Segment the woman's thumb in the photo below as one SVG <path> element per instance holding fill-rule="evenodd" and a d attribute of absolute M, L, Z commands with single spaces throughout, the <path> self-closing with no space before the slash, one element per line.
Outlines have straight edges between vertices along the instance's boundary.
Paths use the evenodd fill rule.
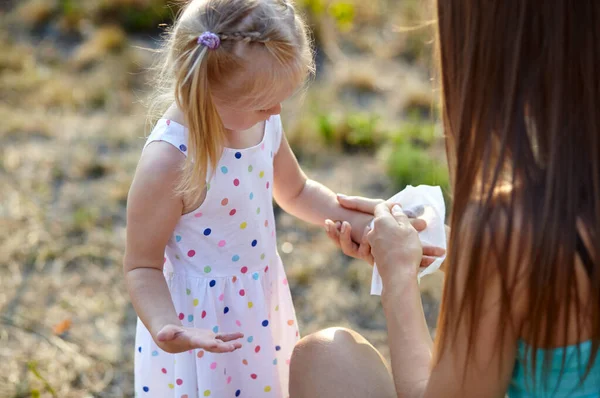
<path fill-rule="evenodd" d="M 396 220 L 397 221 L 403 220 L 403 219 L 407 218 L 407 217 L 403 210 L 401 206 L 397 204 L 394 204 L 391 209 L 391 212 L 392 214 Z"/>

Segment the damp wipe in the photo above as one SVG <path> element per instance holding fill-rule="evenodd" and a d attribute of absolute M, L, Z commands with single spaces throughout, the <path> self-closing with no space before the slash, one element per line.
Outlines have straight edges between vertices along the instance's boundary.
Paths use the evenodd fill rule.
<path fill-rule="evenodd" d="M 432 186 L 422 185 L 415 187 L 409 185 L 403 190 L 388 200 L 400 204 L 407 215 L 411 213 L 418 218 L 424 220 L 427 224 L 426 229 L 419 233 L 419 237 L 423 246 L 431 246 L 440 247 L 446 250 L 447 247 L 445 225 L 445 204 L 440 186 Z M 375 264 L 373 270 L 371 289 L 371 295 L 381 295 L 383 287 L 380 275 Z M 432 264 L 425 268 L 421 268 L 418 274 L 419 281 L 424 276 L 432 273 L 439 269 L 445 258 L 445 254 L 435 260 Z"/>

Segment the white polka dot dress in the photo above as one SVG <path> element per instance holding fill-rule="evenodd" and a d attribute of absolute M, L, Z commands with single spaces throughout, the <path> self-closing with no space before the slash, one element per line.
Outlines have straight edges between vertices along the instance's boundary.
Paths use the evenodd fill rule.
<path fill-rule="evenodd" d="M 218 354 L 197 350 L 170 355 L 157 347 L 144 325 L 138 320 L 136 338 L 135 363 L 135 391 L 137 397 L 184 398 L 206 397 L 221 398 L 288 397 L 289 358 L 299 335 L 295 314 L 283 266 L 276 247 L 276 235 L 272 200 L 273 158 L 281 142 L 282 130 L 279 116 L 273 116 L 266 122 L 263 140 L 256 146 L 238 150 L 225 148 L 216 171 L 210 179 L 206 199 L 198 209 L 181 217 L 165 250 L 164 274 L 177 312 L 183 325 L 223 332 L 241 332 L 245 334 L 242 348 L 232 353 Z M 187 129 L 173 121 L 161 119 L 146 142 L 164 141 L 176 146 L 182 153 L 187 154 Z"/>

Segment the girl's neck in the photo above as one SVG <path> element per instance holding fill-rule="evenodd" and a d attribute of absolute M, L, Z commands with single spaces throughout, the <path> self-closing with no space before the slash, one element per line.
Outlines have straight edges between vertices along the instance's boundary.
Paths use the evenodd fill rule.
<path fill-rule="evenodd" d="M 252 147 L 258 145 L 263 139 L 265 131 L 266 122 L 261 122 L 246 130 L 237 132 L 238 131 L 226 130 L 226 137 L 227 141 L 226 146 L 230 148 L 237 149 L 243 149 Z"/>
<path fill-rule="evenodd" d="M 229 148 L 240 149 L 248 148 L 258 144 L 262 141 L 265 129 L 265 122 L 261 122 L 244 131 L 237 131 L 226 129 L 226 139 L 225 146 Z M 171 120 L 183 126 L 187 127 L 183 113 L 181 111 L 176 104 L 172 104 L 168 109 L 163 116 L 163 118 Z"/>

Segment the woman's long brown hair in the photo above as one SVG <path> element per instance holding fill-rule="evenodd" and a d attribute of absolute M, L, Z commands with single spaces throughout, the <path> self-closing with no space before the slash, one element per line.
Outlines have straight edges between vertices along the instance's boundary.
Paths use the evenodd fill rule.
<path fill-rule="evenodd" d="M 528 367 L 535 366 L 534 350 L 555 347 L 557 329 L 564 333 L 563 347 L 567 345 L 567 332 L 573 319 L 577 319 L 576 331 L 580 341 L 591 337 L 593 354 L 587 370 L 596 358 L 600 340 L 600 158 L 600 49 L 600 3 L 596 0 L 554 0 L 542 2 L 535 0 L 437 0 L 439 69 L 442 89 L 444 123 L 453 190 L 452 232 L 448 255 L 448 269 L 438 333 L 438 359 L 453 342 L 451 336 L 456 337 L 460 323 L 468 325 L 469 351 L 473 349 L 482 317 L 481 298 L 485 293 L 488 271 L 481 265 L 492 264 L 501 282 L 500 311 L 508 326 L 514 326 L 516 335 L 525 338 L 531 349 Z M 586 248 L 592 259 L 587 275 L 585 300 L 580 300 L 582 288 L 576 277 L 578 233 L 586 236 Z M 525 319 L 523 326 L 513 324 L 517 280 L 524 285 Z M 504 185 L 513 187 L 499 200 L 498 191 Z M 508 331 L 503 324 L 498 345 Z M 458 268 L 465 286 L 458 287 Z M 524 272 L 511 272 L 511 262 Z M 469 230 L 467 235 L 456 232 Z"/>

